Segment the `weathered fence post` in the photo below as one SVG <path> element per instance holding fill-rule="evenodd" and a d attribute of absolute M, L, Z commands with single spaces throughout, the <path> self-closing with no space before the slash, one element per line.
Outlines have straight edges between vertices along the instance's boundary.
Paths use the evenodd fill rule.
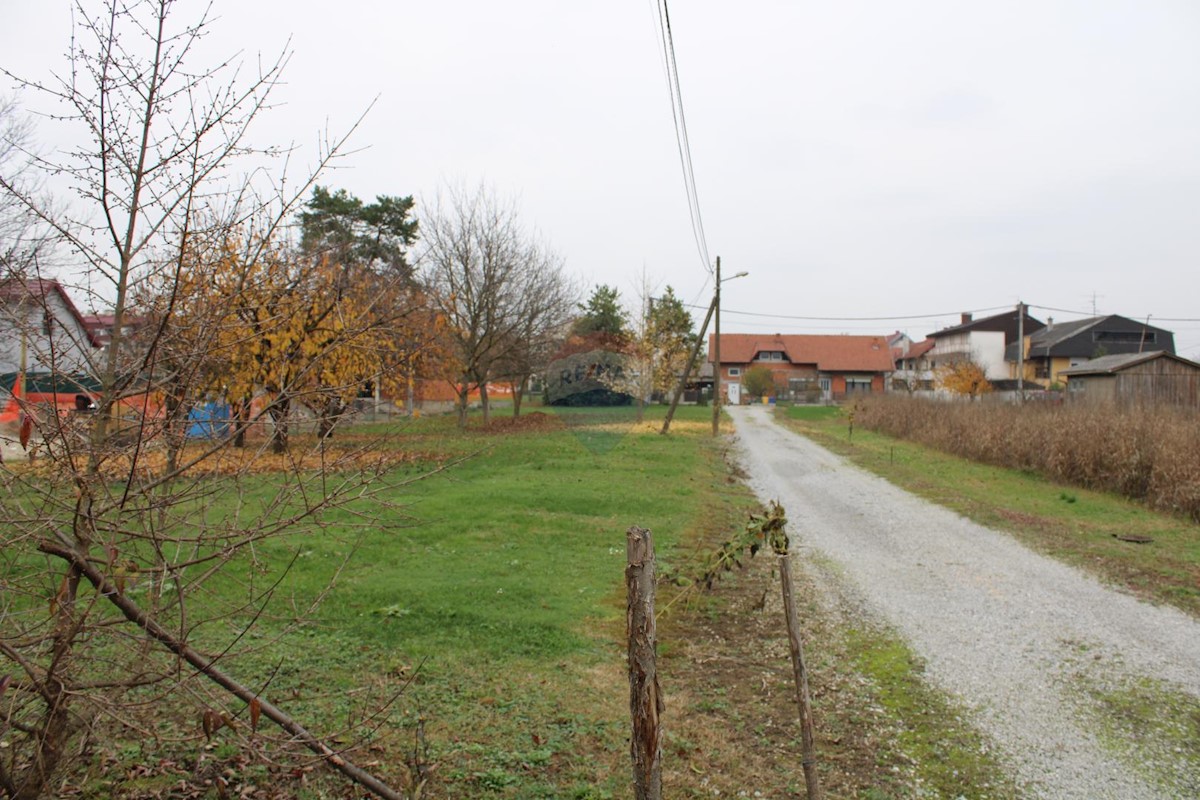
<path fill-rule="evenodd" d="M 655 590 L 656 572 L 652 536 L 649 530 L 633 526 L 627 530 L 627 565 L 626 569 L 628 661 L 632 726 L 631 749 L 635 800 L 661 800 L 661 748 L 662 732 L 660 720 L 664 708 L 657 676 L 656 653 Z"/>
<path fill-rule="evenodd" d="M 787 540 L 785 536 L 782 540 L 782 547 L 775 545 L 775 552 L 779 558 L 780 574 L 790 649 L 794 672 L 794 678 L 801 725 L 802 743 L 802 764 L 806 782 L 808 800 L 820 800 L 821 792 L 816 767 L 813 727 L 808 681 L 793 591 L 793 584 Z"/>

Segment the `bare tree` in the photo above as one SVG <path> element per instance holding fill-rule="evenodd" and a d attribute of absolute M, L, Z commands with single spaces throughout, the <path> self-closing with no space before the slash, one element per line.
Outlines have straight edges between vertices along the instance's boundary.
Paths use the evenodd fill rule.
<path fill-rule="evenodd" d="M 25 204 L 10 192 L 0 192 L 0 279 L 25 277 L 45 253 L 45 227 L 37 224 L 36 216 L 31 214 Z M 0 97 L 0 185 L 18 187 L 22 195 L 31 197 L 40 193 L 41 185 L 30 167 L 34 131 L 30 118 L 24 115 L 13 97 Z"/>
<path fill-rule="evenodd" d="M 524 395 L 528 389 L 532 376 L 545 368 L 567 334 L 573 310 L 577 302 L 578 290 L 574 282 L 564 274 L 562 260 L 558 255 L 536 244 L 530 244 L 526 249 L 524 270 L 520 281 L 523 293 L 517 313 L 517 325 L 508 342 L 503 342 L 493 368 L 496 377 L 506 380 L 512 388 L 514 417 L 519 416 Z"/>
<path fill-rule="evenodd" d="M 490 412 L 487 388 L 489 380 L 507 376 L 523 387 L 546 354 L 547 344 L 565 324 L 577 292 L 563 272 L 561 259 L 531 238 L 520 226 L 514 205 L 501 202 L 483 186 L 470 196 L 461 189 L 451 190 L 436 199 L 432 207 L 426 208 L 421 224 L 425 248 L 421 258 L 437 304 L 445 317 L 457 364 L 456 392 L 460 426 L 465 426 L 471 389 L 479 387 L 486 425 Z"/>
<path fill-rule="evenodd" d="M 243 230 L 241 259 L 252 264 L 266 253 L 312 182 L 304 179 L 284 194 L 282 179 L 264 195 L 229 172 L 239 155 L 278 156 L 278 151 L 253 151 L 247 133 L 280 79 L 286 52 L 243 77 L 232 60 L 197 70 L 190 65 L 210 20 L 178 20 L 173 0 L 109 1 L 98 6 L 79 0 L 67 71 L 49 81 L 15 80 L 58 103 L 57 121 L 75 127 L 83 144 L 62 155 L 33 158 L 35 169 L 68 178 L 79 201 L 67 213 L 45 204 L 30 182 L 0 174 L 0 197 L 54 234 L 54 245 L 82 270 L 94 303 L 113 303 L 114 317 L 108 349 L 88 352 L 87 367 L 98 384 L 95 414 L 65 414 L 54 408 L 24 408 L 49 456 L 39 470 L 0 470 L 0 677 L 1 792 L 16 800 L 44 797 L 74 752 L 71 740 L 125 730 L 146 736 L 170 706 L 202 708 L 206 733 L 231 718 L 215 710 L 237 701 L 256 722 L 260 713 L 284 729 L 283 742 L 299 743 L 381 796 L 396 796 L 227 670 L 246 631 L 265 611 L 274 593 L 238 555 L 270 537 L 300 537 L 318 527 L 322 510 L 363 496 L 374 473 L 295 472 L 279 482 L 276 495 L 247 508 L 240 479 L 258 453 L 234 454 L 228 445 L 252 420 L 191 448 L 164 444 L 164 430 L 179 422 L 179 400 L 204 388 L 213 343 L 228 309 L 203 306 L 191 320 L 191 339 L 175 336 L 195 247 L 232 241 Z M 62 374 L 69 330 L 51 328 L 46 366 L 52 375 Z M 201 591 L 217 573 L 245 590 L 237 600 Z M 320 155 L 318 169 L 338 152 L 335 142 Z M 157 305 L 139 305 L 139 297 L 157 297 Z M 193 670 L 211 683 L 185 680 Z M 288 567 L 272 567 L 283 582 Z"/>

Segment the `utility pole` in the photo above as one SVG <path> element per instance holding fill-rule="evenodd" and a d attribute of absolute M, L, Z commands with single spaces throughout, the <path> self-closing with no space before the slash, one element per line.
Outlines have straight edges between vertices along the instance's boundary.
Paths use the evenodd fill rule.
<path fill-rule="evenodd" d="M 1019 300 L 1018 305 L 1018 343 L 1017 376 L 1019 397 L 1023 403 L 1025 399 L 1024 390 L 1024 351 L 1025 347 L 1024 338 L 1024 330 L 1025 304 Z"/>
<path fill-rule="evenodd" d="M 714 366 L 713 373 L 714 383 L 712 429 L 713 438 L 719 435 L 719 425 L 721 406 L 721 391 L 722 385 L 720 347 L 720 302 L 721 280 L 721 258 L 717 255 L 715 265 L 715 289 L 713 305 L 714 309 Z"/>
<path fill-rule="evenodd" d="M 714 312 L 716 301 L 715 296 L 713 301 L 708 308 L 706 316 L 702 324 L 699 336 L 694 345 L 683 373 L 673 395 L 671 403 L 659 434 L 667 434 L 677 406 L 707 330 L 709 322 Z"/>

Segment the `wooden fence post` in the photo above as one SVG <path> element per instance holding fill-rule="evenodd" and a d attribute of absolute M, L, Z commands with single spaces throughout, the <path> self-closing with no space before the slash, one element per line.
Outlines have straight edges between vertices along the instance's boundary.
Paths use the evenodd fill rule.
<path fill-rule="evenodd" d="M 656 658 L 655 588 L 656 572 L 652 536 L 649 530 L 633 526 L 627 530 L 627 565 L 625 573 L 627 589 L 627 627 L 630 706 L 632 722 L 631 749 L 635 800 L 661 800 L 661 715 L 664 709 L 657 675 Z"/>
<path fill-rule="evenodd" d="M 802 743 L 802 765 L 805 776 L 808 800 L 820 800 L 822 795 L 816 770 L 815 750 L 809 688 L 795 604 L 789 554 L 785 538 L 782 549 L 776 547 L 776 553 L 779 557 L 780 575 L 791 656 L 793 662 L 795 687 L 801 725 Z"/>

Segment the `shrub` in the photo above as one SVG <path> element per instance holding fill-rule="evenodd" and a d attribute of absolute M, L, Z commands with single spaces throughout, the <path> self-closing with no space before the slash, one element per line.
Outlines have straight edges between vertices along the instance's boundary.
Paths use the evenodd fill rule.
<path fill-rule="evenodd" d="M 748 368 L 742 379 L 742 383 L 747 393 L 752 397 L 759 397 L 769 395 L 774 391 L 774 376 L 769 368 L 760 365 Z"/>

